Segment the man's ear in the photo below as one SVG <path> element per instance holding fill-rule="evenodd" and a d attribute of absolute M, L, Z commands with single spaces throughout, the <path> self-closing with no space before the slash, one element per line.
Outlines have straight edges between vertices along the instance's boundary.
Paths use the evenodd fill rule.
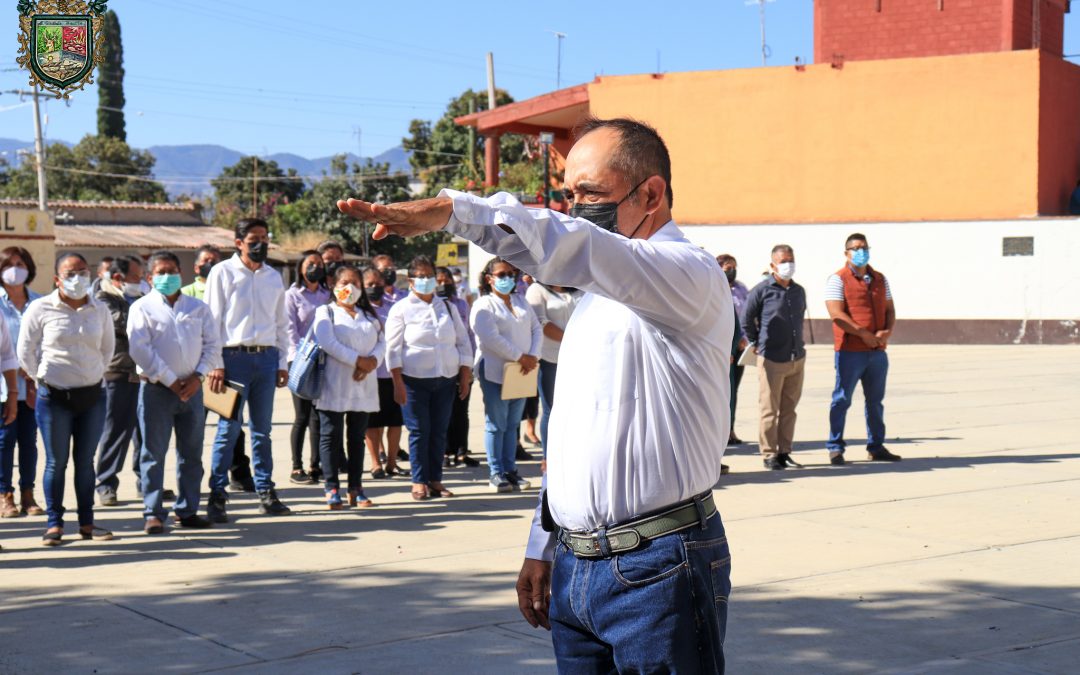
<path fill-rule="evenodd" d="M 653 213 L 660 209 L 666 197 L 667 185 L 666 181 L 659 175 L 654 175 L 647 179 L 642 187 L 646 188 L 646 199 L 645 208 L 648 212 Z"/>

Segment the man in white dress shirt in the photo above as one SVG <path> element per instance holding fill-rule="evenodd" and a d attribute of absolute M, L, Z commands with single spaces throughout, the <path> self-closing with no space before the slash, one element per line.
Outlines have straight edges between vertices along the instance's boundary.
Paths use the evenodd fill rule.
<path fill-rule="evenodd" d="M 269 227 L 262 219 L 245 218 L 238 221 L 235 231 L 237 254 L 213 267 L 207 280 L 205 299 L 221 331 L 224 367 L 212 370 L 207 376 L 212 391 L 223 392 L 227 381 L 242 385 L 241 411 L 246 403 L 250 420 L 249 427 L 256 489 L 262 514 L 283 515 L 291 512 L 278 498 L 272 479 L 273 464 L 270 435 L 275 387 L 285 387 L 288 378 L 287 359 L 289 342 L 284 285 L 280 274 L 265 263 L 269 250 Z M 232 465 L 232 452 L 242 425 L 242 418 L 237 420 L 220 419 L 213 448 L 207 515 L 215 523 L 229 522 L 226 511 L 228 471 Z"/>
<path fill-rule="evenodd" d="M 137 367 L 141 381 L 138 399 L 138 423 L 142 431 L 143 447 L 137 449 L 136 461 L 140 462 L 146 533 L 155 535 L 164 532 L 166 514 L 163 503 L 163 482 L 165 457 L 174 429 L 176 433 L 178 498 L 174 507 L 177 523 L 183 527 L 202 529 L 211 526 L 210 521 L 197 515 L 203 471 L 202 457 L 205 423 L 202 383 L 206 375 L 221 365 L 220 330 L 207 305 L 202 301 L 181 292 L 180 262 L 176 255 L 168 251 L 158 251 L 151 256 L 148 266 L 154 290 L 131 305 L 127 327 L 129 352 Z"/>
<path fill-rule="evenodd" d="M 551 628 L 559 672 L 723 672 L 731 555 L 711 491 L 720 476 L 723 448 L 714 441 L 729 435 L 729 363 L 734 317 L 730 290 L 720 266 L 704 251 L 689 242 L 671 219 L 670 159 L 664 142 L 652 128 L 633 120 L 589 120 L 579 128 L 578 140 L 565 161 L 565 182 L 574 202 L 569 214 L 526 208 L 505 192 L 485 199 L 446 189 L 435 199 L 383 206 L 351 199 L 337 203 L 342 212 L 377 223 L 376 239 L 392 233 L 407 236 L 443 229 L 470 240 L 547 283 L 579 288 L 587 292 L 566 328 L 550 428 L 545 497 L 537 512 L 518 583 L 519 607 L 530 624 Z"/>

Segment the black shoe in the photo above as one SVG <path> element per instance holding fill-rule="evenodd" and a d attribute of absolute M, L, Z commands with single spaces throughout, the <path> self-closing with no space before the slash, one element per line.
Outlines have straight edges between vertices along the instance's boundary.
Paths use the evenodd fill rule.
<path fill-rule="evenodd" d="M 260 504 L 260 512 L 269 515 L 277 516 L 290 514 L 292 511 L 279 500 L 274 489 L 258 492 Z"/>
<path fill-rule="evenodd" d="M 491 476 L 489 480 L 489 490 L 498 493 L 507 493 L 513 490 L 511 483 L 506 479 L 505 475 L 499 474 Z"/>
<path fill-rule="evenodd" d="M 323 472 L 320 467 L 311 468 L 308 474 L 311 484 L 317 484 L 322 482 L 324 476 Z"/>
<path fill-rule="evenodd" d="M 207 500 L 207 505 L 206 510 L 208 519 L 215 523 L 229 523 L 226 508 L 226 504 L 228 500 L 228 495 L 224 490 L 216 489 L 212 490 Z"/>
<path fill-rule="evenodd" d="M 467 454 L 460 454 L 459 457 L 461 463 L 468 467 L 476 467 L 480 466 L 480 462 L 477 460 L 472 458 Z"/>
<path fill-rule="evenodd" d="M 516 450 L 515 461 L 532 461 L 533 457 L 525 450 L 522 444 L 518 442 Z"/>
<path fill-rule="evenodd" d="M 397 457 L 398 461 L 402 461 L 407 462 L 409 461 L 409 454 L 403 450 L 399 450 L 397 453 Z"/>
<path fill-rule="evenodd" d="M 518 491 L 529 489 L 531 485 L 530 481 L 520 476 L 516 470 L 505 474 L 504 475 L 506 479 L 511 485 L 513 490 Z"/>
<path fill-rule="evenodd" d="M 781 453 L 776 456 L 782 465 L 783 464 L 785 468 L 790 467 L 797 467 L 802 468 L 802 465 L 796 462 L 791 458 L 790 453 Z"/>
<path fill-rule="evenodd" d="M 292 470 L 290 477 L 290 482 L 295 484 L 306 485 L 310 485 L 314 483 L 310 474 L 309 474 L 302 469 Z"/>
<path fill-rule="evenodd" d="M 772 456 L 763 460 L 764 468 L 771 470 L 782 470 L 786 468 L 784 463 L 776 456 Z"/>
<path fill-rule="evenodd" d="M 182 527 L 196 529 L 206 529 L 212 527 L 212 522 L 208 519 L 195 514 L 181 518 L 177 516 L 175 519 L 176 523 Z"/>
<path fill-rule="evenodd" d="M 841 466 L 846 464 L 845 459 L 843 453 L 838 453 L 840 454 L 830 455 L 830 464 L 837 466 Z"/>
<path fill-rule="evenodd" d="M 176 493 L 173 491 L 168 489 L 164 489 L 162 493 L 162 499 L 169 501 L 175 501 L 177 498 Z"/>
<path fill-rule="evenodd" d="M 886 461 L 893 462 L 900 461 L 902 457 L 892 453 L 884 447 L 876 451 L 868 452 L 868 459 L 872 461 Z"/>
<path fill-rule="evenodd" d="M 454 464 L 454 459 L 451 455 L 444 456 L 444 468 L 451 468 Z"/>
<path fill-rule="evenodd" d="M 253 478 L 249 476 L 239 478 L 234 476 L 230 481 L 229 485 L 230 489 L 238 492 L 255 493 L 256 489 Z"/>

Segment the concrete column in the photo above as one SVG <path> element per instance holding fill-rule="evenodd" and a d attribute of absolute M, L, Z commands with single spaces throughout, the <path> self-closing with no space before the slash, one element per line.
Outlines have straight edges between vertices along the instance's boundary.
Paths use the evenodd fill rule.
<path fill-rule="evenodd" d="M 485 186 L 494 187 L 499 184 L 499 151 L 501 134 L 485 134 Z"/>

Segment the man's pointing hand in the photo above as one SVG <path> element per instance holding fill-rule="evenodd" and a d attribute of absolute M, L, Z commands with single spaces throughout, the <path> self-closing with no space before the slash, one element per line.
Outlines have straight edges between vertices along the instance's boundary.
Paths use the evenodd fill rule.
<path fill-rule="evenodd" d="M 377 223 L 372 239 L 380 240 L 391 234 L 410 237 L 441 230 L 446 226 L 453 212 L 453 203 L 450 198 L 442 197 L 385 205 L 372 203 L 357 199 L 338 200 L 337 205 L 342 213 L 361 220 Z"/>

